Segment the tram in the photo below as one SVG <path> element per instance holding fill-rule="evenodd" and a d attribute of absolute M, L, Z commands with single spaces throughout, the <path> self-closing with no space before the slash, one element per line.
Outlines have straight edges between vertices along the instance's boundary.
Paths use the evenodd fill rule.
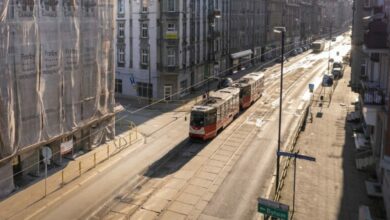
<path fill-rule="evenodd" d="M 207 140 L 215 137 L 218 133 L 220 131 L 226 127 L 238 116 L 240 107 L 239 97 L 240 93 L 240 89 L 235 87 L 229 87 L 210 93 L 208 98 L 198 105 L 192 107 L 191 113 L 190 126 L 190 130 L 189 134 L 190 138 L 195 139 Z"/>
<path fill-rule="evenodd" d="M 248 108 L 261 97 L 264 89 L 264 74 L 260 73 L 251 73 L 247 75 L 246 75 L 235 84 L 236 87 L 240 88 L 240 110 L 244 110 Z"/>

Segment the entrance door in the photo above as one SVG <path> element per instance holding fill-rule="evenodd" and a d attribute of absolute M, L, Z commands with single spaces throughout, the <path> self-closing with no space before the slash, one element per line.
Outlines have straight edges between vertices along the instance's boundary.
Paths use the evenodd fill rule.
<path fill-rule="evenodd" d="M 164 96 L 165 100 L 170 101 L 168 100 L 172 100 L 172 87 L 171 85 L 167 85 L 165 86 L 164 87 Z"/>

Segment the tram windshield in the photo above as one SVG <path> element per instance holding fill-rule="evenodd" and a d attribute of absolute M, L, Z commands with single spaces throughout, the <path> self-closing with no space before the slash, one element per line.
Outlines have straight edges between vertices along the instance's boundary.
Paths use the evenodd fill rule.
<path fill-rule="evenodd" d="M 191 126 L 195 126 L 200 127 L 204 126 L 204 120 L 205 122 L 204 117 L 205 113 L 204 112 L 200 112 L 192 111 L 191 114 L 191 118 L 190 122 Z"/>

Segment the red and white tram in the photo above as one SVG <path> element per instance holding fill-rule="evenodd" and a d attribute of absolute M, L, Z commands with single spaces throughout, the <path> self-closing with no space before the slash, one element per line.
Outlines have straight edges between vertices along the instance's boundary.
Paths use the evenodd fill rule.
<path fill-rule="evenodd" d="M 240 88 L 240 107 L 243 111 L 244 110 L 248 108 L 261 97 L 264 89 L 264 74 L 260 73 L 251 73 L 245 76 L 236 83 L 235 86 Z"/>
<path fill-rule="evenodd" d="M 190 128 L 189 134 L 190 138 L 193 138 L 205 140 L 210 139 L 216 136 L 218 132 L 228 126 L 234 119 L 238 115 L 239 111 L 239 99 L 240 89 L 235 87 L 229 87 L 222 89 L 215 92 L 211 92 L 208 98 L 204 102 L 199 105 L 194 106 L 191 111 Z"/>

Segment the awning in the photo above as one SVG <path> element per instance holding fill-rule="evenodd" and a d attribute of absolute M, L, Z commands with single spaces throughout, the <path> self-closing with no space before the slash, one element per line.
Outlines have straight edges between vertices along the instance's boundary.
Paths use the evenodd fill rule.
<path fill-rule="evenodd" d="M 253 54 L 253 51 L 251 50 L 246 50 L 244 51 L 239 52 L 232 54 L 231 53 L 231 58 L 233 59 L 237 59 L 243 57 Z"/>

